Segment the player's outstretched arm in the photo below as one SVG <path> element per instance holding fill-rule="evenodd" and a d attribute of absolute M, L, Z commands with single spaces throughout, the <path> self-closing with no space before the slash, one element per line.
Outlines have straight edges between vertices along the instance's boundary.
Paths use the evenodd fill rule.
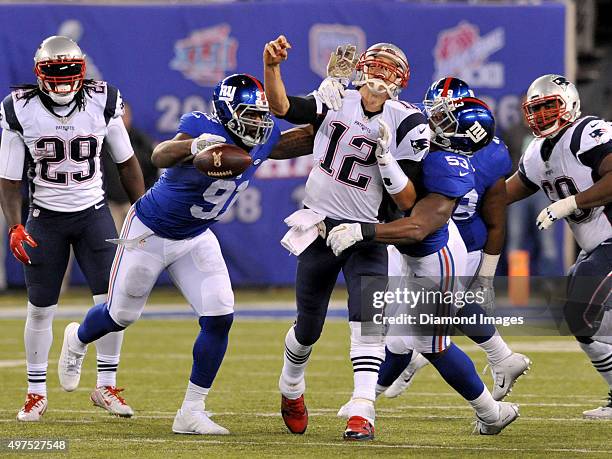
<path fill-rule="evenodd" d="M 347 223 L 336 226 L 328 233 L 327 242 L 336 256 L 340 255 L 343 251 L 360 241 L 374 241 L 397 245 L 418 243 L 437 229 L 443 226 L 450 218 L 456 203 L 456 199 L 447 197 L 436 193 L 430 193 L 415 205 L 410 217 L 402 218 L 393 222 L 384 224 L 364 223 Z"/>
<path fill-rule="evenodd" d="M 457 200 L 437 193 L 430 193 L 422 199 L 417 202 L 412 211 L 410 217 L 402 218 L 390 223 L 382 224 L 376 224 L 374 239 L 375 241 L 398 245 L 417 243 L 422 241 L 427 236 L 443 226 L 450 219 Z"/>
<path fill-rule="evenodd" d="M 152 164 L 158 168 L 169 168 L 186 159 L 192 157 L 191 146 L 193 142 L 193 138 L 185 133 L 178 133 L 173 139 L 161 142 L 154 149 L 151 158 Z"/>
<path fill-rule="evenodd" d="M 506 180 L 506 201 L 508 205 L 526 198 L 538 191 L 537 189 L 533 189 L 528 187 L 523 181 L 519 175 L 521 173 L 517 170 L 510 178 Z"/>
<path fill-rule="evenodd" d="M 280 63 L 288 58 L 288 50 L 292 47 L 284 36 L 280 35 L 277 39 L 269 42 L 265 45 L 263 53 L 264 75 L 264 81 L 265 91 L 271 111 L 275 116 L 284 116 L 289 109 L 290 105 L 284 84 L 281 77 L 280 67 Z"/>
<path fill-rule="evenodd" d="M 575 195 L 576 205 L 578 209 L 586 209 L 595 207 L 604 206 L 612 202 L 612 154 L 609 153 L 601 163 L 598 169 L 598 173 L 601 178 L 592 186 L 586 190 Z"/>
<path fill-rule="evenodd" d="M 117 164 L 119 174 L 122 185 L 127 194 L 131 204 L 135 203 L 145 192 L 144 180 L 142 171 L 136 155 L 134 154 L 126 161 Z"/>
<path fill-rule="evenodd" d="M 280 160 L 289 159 L 310 154 L 312 154 L 314 146 L 314 128 L 310 125 L 308 126 L 293 128 L 283 132 L 278 143 L 274 147 L 269 157 L 271 159 Z"/>
<path fill-rule="evenodd" d="M 492 186 L 487 189 L 483 197 L 482 212 L 482 217 L 487 229 L 487 240 L 483 249 L 485 254 L 498 256 L 501 252 L 504 244 L 505 236 L 507 199 L 506 192 L 506 185 L 503 177 L 495 182 Z"/>

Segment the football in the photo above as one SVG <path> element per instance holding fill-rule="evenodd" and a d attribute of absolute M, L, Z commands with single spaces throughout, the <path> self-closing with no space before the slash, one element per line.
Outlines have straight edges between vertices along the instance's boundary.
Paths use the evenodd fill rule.
<path fill-rule="evenodd" d="M 235 145 L 229 144 L 216 144 L 208 147 L 197 153 L 193 161 L 194 166 L 201 172 L 210 177 L 220 179 L 229 178 L 233 178 L 243 173 L 252 163 L 252 158 L 247 152 Z"/>

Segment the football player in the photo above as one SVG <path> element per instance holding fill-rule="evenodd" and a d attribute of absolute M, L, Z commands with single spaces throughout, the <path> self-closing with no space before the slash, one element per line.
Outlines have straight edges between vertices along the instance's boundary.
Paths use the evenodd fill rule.
<path fill-rule="evenodd" d="M 418 187 L 419 198 L 409 216 L 385 224 L 365 223 L 341 224 L 330 231 L 327 240 L 335 254 L 340 255 L 355 244 L 372 241 L 396 245 L 402 255 L 399 263 L 389 269 L 389 275 L 406 279 L 409 286 L 422 284 L 427 278 L 438 283 L 441 292 L 458 292 L 462 288 L 460 276 L 465 276 L 467 252 L 465 245 L 451 217 L 458 201 L 473 188 L 475 183 L 474 170 L 466 156 L 486 146 L 494 136 L 494 118 L 485 103 L 473 97 L 464 97 L 456 99 L 438 98 L 428 111 L 430 128 L 433 132 L 430 151 L 423 161 L 423 186 Z M 434 328 L 433 335 L 426 331 L 419 331 L 423 326 L 422 322 L 410 334 L 404 329 L 390 328 L 386 340 L 387 350 L 381 373 L 390 365 L 404 370 L 406 363 L 404 356 L 415 350 L 421 353 L 456 391 L 469 402 L 476 412 L 476 427 L 479 434 L 490 435 L 497 434 L 518 417 L 518 405 L 495 401 L 479 377 L 472 362 L 466 354 L 450 341 L 447 327 Z M 436 316 L 452 316 L 454 312 L 449 305 L 439 304 L 434 312 Z"/>
<path fill-rule="evenodd" d="M 314 165 L 306 184 L 304 204 L 304 222 L 300 223 L 298 217 L 287 219 L 291 225 L 302 228 L 323 221 L 328 228 L 347 222 L 376 223 L 384 189 L 390 194 L 401 209 L 412 208 L 416 195 L 410 177 L 420 169 L 420 161 L 428 150 L 429 135 L 426 117 L 415 107 L 396 99 L 408 82 L 409 68 L 405 54 L 394 44 L 379 43 L 368 48 L 356 64 L 355 90 L 345 90 L 342 106 L 338 111 L 328 110 L 317 93 L 306 97 L 287 96 L 280 72 L 280 63 L 287 59 L 290 44 L 283 35 L 265 45 L 264 53 L 265 86 L 272 113 L 292 123 L 310 125 L 315 135 L 313 157 Z M 376 379 L 380 364 L 384 358 L 384 344 L 382 336 L 363 336 L 361 332 L 361 280 L 364 275 L 387 276 L 387 253 L 384 245 L 365 243 L 337 258 L 327 246 L 323 238 L 318 238 L 298 256 L 296 283 L 297 319 L 285 337 L 284 363 L 279 382 L 282 418 L 292 433 L 303 434 L 308 424 L 308 414 L 304 401 L 305 383 L 304 374 L 313 345 L 320 337 L 330 297 L 340 271 L 344 274 L 349 295 L 350 355 L 354 373 L 354 388 L 348 422 L 343 437 L 347 440 L 370 440 L 374 438 L 374 406 Z"/>
<path fill-rule="evenodd" d="M 184 400 L 175 417 L 172 429 L 175 433 L 194 434 L 229 434 L 227 430 L 210 419 L 205 411 L 205 401 L 223 359 L 228 343 L 228 334 L 233 321 L 234 298 L 227 269 L 217 240 L 210 227 L 220 219 L 236 200 L 263 161 L 270 157 L 281 159 L 289 156 L 289 152 L 281 149 L 280 156 L 271 153 L 281 134 L 271 117 L 262 83 L 246 73 L 227 76 L 216 87 L 213 94 L 214 114 L 192 112 L 182 116 L 176 136 L 156 146 L 151 159 L 156 167 L 168 168 L 155 184 L 131 209 L 124 223 L 108 289 L 108 301 L 91 308 L 81 325 L 74 323 L 67 325 L 58 370 L 62 387 L 76 388 L 79 382 L 81 368 L 87 345 L 108 333 L 126 328 L 139 318 L 149 295 L 160 273 L 166 269 L 197 315 L 201 330 L 193 346 L 193 365 Z M 236 178 L 214 179 L 200 172 L 193 166 L 193 156 L 207 147 L 219 143 L 235 144 L 250 154 L 253 164 Z M 306 153 L 313 143 L 306 142 Z M 294 138 L 289 147 L 294 148 L 296 143 Z"/>
<path fill-rule="evenodd" d="M 490 143 L 470 157 L 470 161 L 475 171 L 475 185 L 460 201 L 452 217 L 467 248 L 466 278 L 474 278 L 467 288 L 482 290 L 488 304 L 482 305 L 491 308 L 494 297 L 493 292 L 493 280 L 504 241 L 506 216 L 506 206 L 505 177 L 511 173 L 512 164 L 507 148 L 501 139 L 494 137 Z M 526 356 L 518 353 L 513 353 L 497 331 L 494 325 L 478 323 L 474 325 L 459 325 L 455 327 L 475 342 L 487 355 L 487 360 L 492 372 L 494 384 L 492 393 L 494 400 L 501 400 L 510 392 L 515 381 L 529 368 L 530 362 Z M 379 375 L 379 391 L 388 386 L 384 393 L 388 397 L 396 397 L 405 391 L 412 382 L 416 372 L 429 362 L 418 353 L 413 352 L 409 365 L 394 382 L 395 374 Z M 474 93 L 465 82 L 457 78 L 447 77 L 434 82 L 425 94 L 424 106 L 431 107 L 439 97 L 474 97 Z M 472 316 L 481 317 L 487 314 L 479 303 L 472 303 L 456 311 L 457 315 L 465 317 Z M 394 247 L 390 246 L 390 264 L 400 254 Z"/>
<path fill-rule="evenodd" d="M 24 339 L 25 343 L 28 387 L 26 402 L 17 415 L 20 421 L 38 421 L 47 409 L 46 380 L 49 350 L 52 342 L 52 323 L 69 257 L 71 246 L 92 292 L 94 304 L 105 302 L 109 275 L 115 247 L 105 239 L 118 237 L 109 209 L 105 204 L 100 157 L 102 142 L 107 141 L 113 161 L 117 164 L 122 183 L 131 201 L 135 202 L 144 192 L 143 176 L 122 120 L 123 104 L 119 91 L 105 82 L 85 79 L 85 57 L 78 45 L 68 38 L 53 35 L 42 42 L 34 56 L 37 85 L 21 85 L 3 100 L 0 109 L 0 122 L 3 130 L 0 151 L 0 201 L 8 225 L 11 252 L 24 266 L 28 298 Z M 97 384 L 90 396 L 94 404 L 116 415 L 130 417 L 134 412 L 119 394 L 121 390 L 116 387 L 116 374 L 119 361 L 123 332 L 111 334 L 96 343 L 98 371 Z M 26 165 L 30 191 L 30 209 L 25 228 L 22 222 L 21 181 Z"/>
<path fill-rule="evenodd" d="M 612 269 L 612 135 L 609 123 L 595 116 L 581 116 L 580 99 L 575 85 L 561 75 L 549 74 L 537 78 L 529 87 L 523 107 L 524 116 L 535 137 L 528 146 L 519 163 L 519 170 L 506 181 L 508 203 L 523 199 L 540 190 L 544 191 L 552 204 L 541 211 L 536 221 L 538 229 L 546 230 L 558 219 L 565 219 L 582 251 L 570 271 L 564 315 L 570 330 L 597 370 L 609 386 L 609 400 L 606 406 L 583 412 L 585 418 L 612 419 L 612 317 L 611 313 Z"/>

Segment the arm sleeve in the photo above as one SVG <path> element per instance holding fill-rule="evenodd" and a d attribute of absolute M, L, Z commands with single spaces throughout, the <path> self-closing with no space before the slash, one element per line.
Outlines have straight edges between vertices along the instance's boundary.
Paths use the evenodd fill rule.
<path fill-rule="evenodd" d="M 104 139 L 107 141 L 112 159 L 116 163 L 122 163 L 128 160 L 134 153 L 128 134 L 122 119 L 120 117 L 111 119 L 108 125 L 106 138 Z"/>
<path fill-rule="evenodd" d="M 0 144 L 0 178 L 11 180 L 21 180 L 22 178 L 25 161 L 26 147 L 22 139 L 17 132 L 5 129 L 2 132 Z"/>
<path fill-rule="evenodd" d="M 104 110 L 104 114 L 106 123 L 108 125 L 112 119 L 118 118 L 124 114 L 124 104 L 120 93 L 118 89 L 108 84 L 106 88 L 107 95 L 106 102 Z"/>
<path fill-rule="evenodd" d="M 606 121 L 594 117 L 590 117 L 581 122 L 575 130 L 571 140 L 570 149 L 581 163 L 597 172 L 601 163 L 606 156 L 612 152 L 612 127 Z"/>
<path fill-rule="evenodd" d="M 316 124 L 319 117 L 324 115 L 326 110 L 324 109 L 322 104 L 312 95 L 305 97 L 287 96 L 290 104 L 288 111 L 283 117 L 278 117 L 294 124 Z"/>
<path fill-rule="evenodd" d="M 396 138 L 396 150 L 394 156 L 397 160 L 408 159 L 415 161 L 420 161 L 429 150 L 430 142 L 430 131 L 426 117 L 419 111 L 415 111 L 401 120 L 397 126 L 395 138 Z"/>

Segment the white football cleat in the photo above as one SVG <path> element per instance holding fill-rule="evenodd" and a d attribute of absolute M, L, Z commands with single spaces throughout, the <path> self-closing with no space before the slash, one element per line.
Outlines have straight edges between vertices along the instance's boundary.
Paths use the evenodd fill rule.
<path fill-rule="evenodd" d="M 608 420 L 612 420 L 612 389 L 608 395 L 608 401 L 607 405 L 583 412 L 583 417 L 587 419 Z"/>
<path fill-rule="evenodd" d="M 228 435 L 229 431 L 225 428 L 217 424 L 210 419 L 205 411 L 195 410 L 187 410 L 179 409 L 174 419 L 172 429 L 174 433 L 183 434 L 217 435 Z"/>
<path fill-rule="evenodd" d="M 18 413 L 16 418 L 20 421 L 29 422 L 36 422 L 41 420 L 42 415 L 46 412 L 48 404 L 46 397 L 42 395 L 33 393 L 28 393 L 24 405 Z"/>
<path fill-rule="evenodd" d="M 499 408 L 499 419 L 492 423 L 487 423 L 476 416 L 475 428 L 475 432 L 477 432 L 481 435 L 497 435 L 506 427 L 519 417 L 519 405 L 507 402 L 498 402 Z"/>
<path fill-rule="evenodd" d="M 415 357 L 413 357 L 407 367 L 401 374 L 384 392 L 384 396 L 388 398 L 394 398 L 399 396 L 408 389 L 408 387 L 412 384 L 414 376 L 418 371 L 430 362 L 418 352 Z"/>
<path fill-rule="evenodd" d="M 99 386 L 89 395 L 94 405 L 106 410 L 114 415 L 128 418 L 134 416 L 134 411 L 119 394 L 124 390 L 113 386 Z"/>
<path fill-rule="evenodd" d="M 74 322 L 67 325 L 65 329 L 62 348 L 58 364 L 58 374 L 61 386 L 66 392 L 74 391 L 79 385 L 82 364 L 84 359 L 87 347 L 81 352 L 70 347 L 69 342 L 76 339 L 76 334 L 79 327 L 78 323 Z"/>
<path fill-rule="evenodd" d="M 532 363 L 528 357 L 522 354 L 517 353 L 513 353 L 498 364 L 490 366 L 494 382 L 492 393 L 493 400 L 502 401 L 511 391 L 514 384 L 519 377 L 527 373 Z"/>

